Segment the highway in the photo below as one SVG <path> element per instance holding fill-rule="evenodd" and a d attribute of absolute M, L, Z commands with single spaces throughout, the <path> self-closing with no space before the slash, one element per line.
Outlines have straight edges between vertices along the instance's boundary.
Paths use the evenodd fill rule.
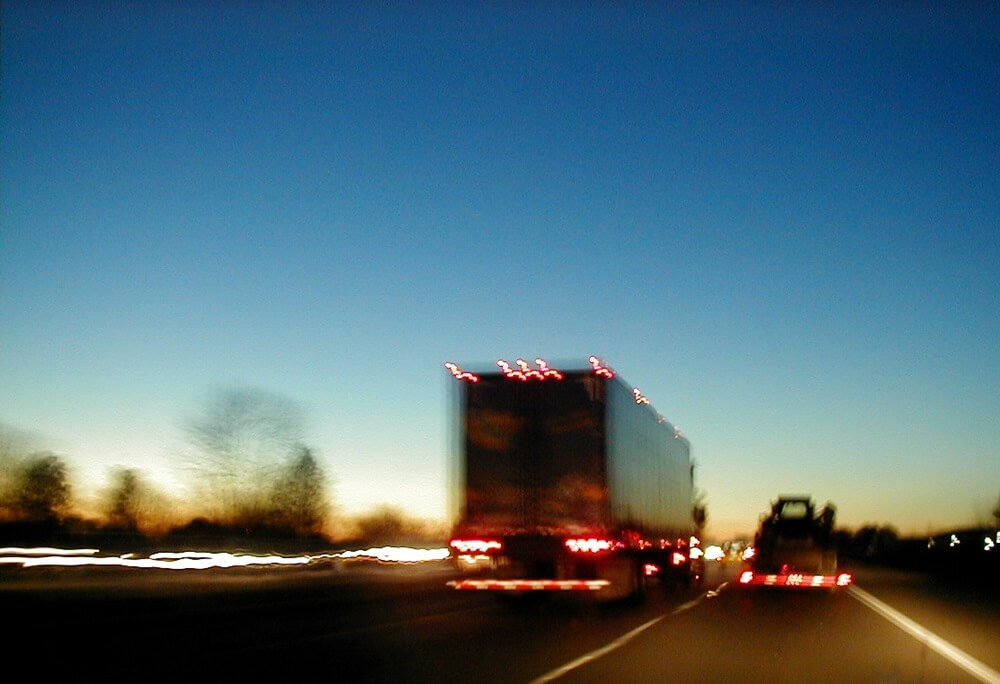
<path fill-rule="evenodd" d="M 654 586 L 642 605 L 593 606 L 564 598 L 510 603 L 480 592 L 455 592 L 444 587 L 452 572 L 441 562 L 401 567 L 371 563 L 310 568 L 187 572 L 110 569 L 4 570 L 0 578 L 9 672 L 22 665 L 39 678 L 86 674 L 110 681 L 164 680 L 281 681 L 313 679 L 359 682 L 562 682 L 1000 682 L 1000 604 L 995 591 L 985 594 L 941 584 L 916 573 L 857 567 L 855 587 L 831 593 L 748 590 L 736 586 L 736 565 L 712 563 L 702 590 L 685 593 Z"/>

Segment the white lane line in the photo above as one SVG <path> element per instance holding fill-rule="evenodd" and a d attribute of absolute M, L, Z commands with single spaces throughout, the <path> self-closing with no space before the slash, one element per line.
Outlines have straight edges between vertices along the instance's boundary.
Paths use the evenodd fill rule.
<path fill-rule="evenodd" d="M 676 615 L 699 604 L 703 597 L 699 597 L 680 605 L 668 614 L 661 615 L 637 627 L 607 644 L 553 670 L 533 680 L 530 684 L 543 684 L 554 680 L 577 668 L 594 661 L 623 646 L 643 632 L 668 616 Z"/>
<path fill-rule="evenodd" d="M 922 640 L 925 644 L 981 681 L 990 684 L 1000 684 L 1000 673 L 964 652 L 922 626 L 855 585 L 850 587 L 848 591 L 852 596 L 918 639 Z"/>

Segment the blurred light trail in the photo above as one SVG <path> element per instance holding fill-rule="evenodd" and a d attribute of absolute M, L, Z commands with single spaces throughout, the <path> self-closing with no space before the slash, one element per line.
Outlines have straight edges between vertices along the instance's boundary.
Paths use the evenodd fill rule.
<path fill-rule="evenodd" d="M 94 555 L 100 552 L 98 549 L 62 549 L 51 547 L 34 547 L 30 548 L 20 547 L 0 547 L 0 556 L 12 554 L 26 556 L 61 556 Z"/>
<path fill-rule="evenodd" d="M 447 559 L 450 555 L 449 549 L 445 548 L 423 549 L 400 547 L 381 547 L 362 550 L 341 552 L 336 554 L 331 554 L 327 557 L 348 559 L 365 558 L 377 560 L 381 562 L 414 563 L 418 562 L 435 561 Z"/>
<path fill-rule="evenodd" d="M 98 566 L 131 568 L 181 570 L 197 570 L 257 566 L 299 566 L 321 561 L 341 559 L 375 560 L 384 563 L 414 563 L 443 560 L 450 556 L 448 548 L 423 549 L 385 546 L 377 548 L 311 555 L 307 554 L 290 556 L 218 552 L 167 552 L 155 553 L 146 558 L 139 558 L 130 553 L 117 556 L 98 556 L 99 550 L 93 549 L 68 550 L 44 547 L 29 548 L 13 547 L 0 548 L 0 565 L 19 565 L 23 568 L 60 566 L 65 567 Z"/>
<path fill-rule="evenodd" d="M 0 564 L 18 564 L 24 568 L 50 566 L 76 567 L 83 566 L 114 566 L 132 568 L 182 570 L 239 567 L 267 565 L 302 565 L 311 562 L 308 556 L 287 557 L 274 555 L 260 556 L 249 554 L 211 553 L 191 553 L 178 554 L 154 554 L 148 558 L 137 558 L 130 554 L 115 556 L 85 556 L 63 555 L 33 556 L 0 556 Z"/>

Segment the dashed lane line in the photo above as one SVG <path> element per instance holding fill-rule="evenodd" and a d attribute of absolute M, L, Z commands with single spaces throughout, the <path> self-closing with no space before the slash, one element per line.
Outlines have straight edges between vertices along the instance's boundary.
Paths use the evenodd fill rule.
<path fill-rule="evenodd" d="M 555 669 L 533 680 L 530 684 L 544 684 L 559 678 L 568 673 L 598 659 L 623 646 L 648 629 L 667 617 L 679 614 L 696 606 L 707 596 L 713 596 L 718 594 L 712 592 L 708 593 L 685 603 L 677 607 L 672 611 L 650 620 L 617 638 L 609 643 Z"/>

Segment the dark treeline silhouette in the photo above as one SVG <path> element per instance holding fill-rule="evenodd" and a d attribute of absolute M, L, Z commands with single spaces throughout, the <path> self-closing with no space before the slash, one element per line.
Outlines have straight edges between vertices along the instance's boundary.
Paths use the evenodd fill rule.
<path fill-rule="evenodd" d="M 106 485 L 98 494 L 96 509 L 81 513 L 70 478 L 67 459 L 50 451 L 33 449 L 23 434 L 0 428 L 0 546 L 81 545 L 94 548 L 140 551 L 146 548 L 228 550 L 303 550 L 328 547 L 340 538 L 354 542 L 393 543 L 418 540 L 444 542 L 440 529 L 412 519 L 387 504 L 359 516 L 334 518 L 330 479 L 316 455 L 315 449 L 304 442 L 300 409 L 288 399 L 260 389 L 238 388 L 214 392 L 199 414 L 187 420 L 184 431 L 187 447 L 177 456 L 188 486 L 187 500 L 179 501 L 166 494 L 139 469 L 125 466 L 110 468 Z"/>
<path fill-rule="evenodd" d="M 900 536 L 892 526 L 866 525 L 853 532 L 841 530 L 837 532 L 838 544 L 842 557 L 855 562 L 903 570 L 925 573 L 950 584 L 960 584 L 995 592 L 999 590 L 996 580 L 1000 575 L 1000 518 L 995 525 L 970 526 L 921 536 Z"/>

